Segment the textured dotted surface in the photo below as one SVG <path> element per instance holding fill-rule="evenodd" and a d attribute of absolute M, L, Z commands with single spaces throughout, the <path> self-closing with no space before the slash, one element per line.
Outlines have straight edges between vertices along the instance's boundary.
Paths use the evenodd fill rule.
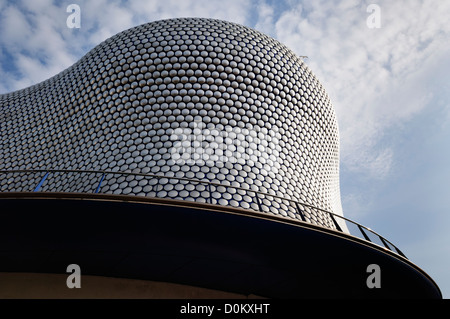
<path fill-rule="evenodd" d="M 260 200 L 264 212 L 300 219 L 292 203 L 270 196 L 275 195 L 341 214 L 339 187 L 339 143 L 336 116 L 327 94 L 310 69 L 290 50 L 274 39 L 247 27 L 219 20 L 189 18 L 164 20 L 146 24 L 121 32 L 98 45 L 71 67 L 46 81 L 25 89 L 0 96 L 0 170 L 64 169 L 83 170 L 100 170 L 162 175 L 168 178 L 106 174 L 101 185 L 100 193 L 152 196 L 227 205 L 259 210 L 253 193 L 233 188 L 238 187 L 267 193 Z M 172 138 L 177 129 L 191 128 L 199 119 L 209 131 L 223 131 L 230 127 L 271 137 L 235 149 L 242 156 L 240 161 L 190 162 L 182 163 L 175 161 L 171 152 L 176 142 Z M 102 175 L 92 173 L 55 173 L 49 175 L 39 191 L 76 192 L 94 192 Z M 33 191 L 44 172 L 16 174 L 0 174 L 0 192 Z M 316 216 L 310 221 L 333 227 L 326 215 Z M 224 186 L 204 184 L 170 178 L 189 178 L 218 183 Z M 272 159 L 272 168 L 267 166 L 268 158 Z"/>

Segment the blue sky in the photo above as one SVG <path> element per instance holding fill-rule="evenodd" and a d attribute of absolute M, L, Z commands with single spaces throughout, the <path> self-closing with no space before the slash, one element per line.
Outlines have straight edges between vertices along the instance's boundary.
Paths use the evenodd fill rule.
<path fill-rule="evenodd" d="M 450 155 L 450 61 L 450 1 L 434 0 L 363 1 L 353 0 L 342 1 L 198 0 L 74 1 L 52 1 L 48 0 L 14 1 L 0 0 L 0 94 L 20 89 L 40 82 L 69 67 L 100 42 L 123 30 L 143 23 L 166 18 L 195 16 L 217 18 L 244 24 L 268 34 L 285 44 L 298 54 L 309 56 L 306 62 L 326 88 L 337 112 L 341 139 L 341 161 L 340 172 L 341 192 L 344 215 L 374 229 L 400 247 L 411 260 L 430 274 L 440 287 L 445 298 L 450 298 L 450 212 L 450 169 L 448 164 Z M 67 5 L 77 3 L 81 9 L 81 29 L 71 29 L 66 26 Z M 373 12 L 366 12 L 370 3 L 376 3 L 380 10 L 380 28 L 369 28 L 366 21 Z"/>

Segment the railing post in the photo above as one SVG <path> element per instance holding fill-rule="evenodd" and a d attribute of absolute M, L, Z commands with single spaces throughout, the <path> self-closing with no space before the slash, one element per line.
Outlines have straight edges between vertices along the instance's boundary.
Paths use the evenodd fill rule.
<path fill-rule="evenodd" d="M 99 183 L 95 191 L 95 193 L 98 193 L 100 190 L 100 188 L 105 176 L 105 173 L 103 173 Z"/>
<path fill-rule="evenodd" d="M 159 190 L 158 189 L 160 185 L 160 181 L 161 177 L 159 176 L 157 176 L 157 181 L 155 193 L 155 197 L 158 197 L 158 194 Z"/>
<path fill-rule="evenodd" d="M 392 250 L 382 236 L 378 236 L 381 241 L 386 248 L 392 251 Z"/>
<path fill-rule="evenodd" d="M 330 216 L 335 225 L 337 230 L 341 232 L 342 232 L 342 230 L 340 226 L 336 220 L 334 216 L 334 214 L 330 213 L 329 214 Z"/>
<path fill-rule="evenodd" d="M 294 201 L 295 205 L 296 205 L 297 211 L 299 214 L 303 222 L 306 222 L 306 219 L 304 215 L 302 210 L 301 210 L 299 205 L 298 202 Z"/>
<path fill-rule="evenodd" d="M 261 203 L 260 202 L 258 195 L 258 194 L 255 190 L 255 195 L 259 209 L 260 212 L 263 212 Z"/>
<path fill-rule="evenodd" d="M 407 259 L 408 259 L 404 253 L 399 249 L 395 246 L 394 245 L 395 250 L 399 253 L 398 254 Z"/>
<path fill-rule="evenodd" d="M 372 241 L 370 239 L 364 231 L 362 227 L 360 227 L 362 226 L 358 224 L 358 227 L 360 231 L 363 235 L 366 240 L 370 242 Z"/>
<path fill-rule="evenodd" d="M 382 237 L 383 236 L 378 235 L 378 236 L 385 247 L 391 251 L 393 251 L 391 247 L 390 247 L 386 241 L 387 240 Z M 407 259 L 407 257 L 395 246 L 391 244 L 397 252 L 398 254 Z"/>
<path fill-rule="evenodd" d="M 34 192 L 38 192 L 45 181 L 49 174 L 49 172 L 46 172 L 46 173 L 39 183 L 33 191 Z"/>
<path fill-rule="evenodd" d="M 209 203 L 212 204 L 213 204 L 212 201 L 211 185 L 210 183 L 209 183 L 207 183 L 208 187 L 209 197 Z"/>

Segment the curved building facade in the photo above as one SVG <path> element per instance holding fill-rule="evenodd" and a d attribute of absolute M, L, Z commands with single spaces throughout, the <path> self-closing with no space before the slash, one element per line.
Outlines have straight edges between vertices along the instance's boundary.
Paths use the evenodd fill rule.
<path fill-rule="evenodd" d="M 7 287 L 21 288 L 20 296 L 61 294 L 65 296 L 137 296 L 143 288 L 147 297 L 225 296 L 240 297 L 256 296 L 281 298 L 318 297 L 440 296 L 439 289 L 428 275 L 409 261 L 397 247 L 371 230 L 342 216 L 339 187 L 339 140 L 336 114 L 322 85 L 302 60 L 280 42 L 251 28 L 217 19 L 182 18 L 152 22 L 123 31 L 98 45 L 71 67 L 46 81 L 16 92 L 0 95 L 0 253 L 0 276 Z M 73 295 L 60 280 L 68 264 L 80 264 L 89 288 Z M 390 271 L 383 273 L 383 291 L 369 289 L 366 284 L 366 266 L 374 263 L 382 264 Z M 12 291 L 0 287 L 0 296 L 10 296 Z M 115 287 L 132 287 L 127 292 L 115 291 Z M 33 289 L 25 285 L 35 282 Z"/>
<path fill-rule="evenodd" d="M 224 186 L 212 186 L 211 195 L 204 185 L 166 179 L 159 181 L 160 189 L 155 189 L 156 180 L 106 175 L 101 185 L 100 193 L 152 196 L 212 203 L 259 210 L 253 196 L 226 186 L 236 187 L 291 199 L 339 214 L 341 210 L 339 190 L 339 138 L 335 112 L 325 91 L 310 69 L 293 52 L 277 41 L 257 31 L 232 23 L 208 19 L 174 19 L 145 24 L 120 33 L 101 43 L 69 69 L 46 81 L 26 89 L 0 96 L 0 106 L 3 124 L 1 130 L 0 169 L 55 169 L 98 170 L 152 174 L 209 181 Z M 58 176 L 56 172 L 43 183 L 41 191 L 74 192 L 92 192 L 98 186 L 98 178 L 91 175 Z M 20 176 L 0 176 L 0 191 L 31 191 L 39 182 L 44 174 L 39 173 Z M 295 208 L 280 199 L 261 197 L 264 212 L 300 219 Z M 330 227 L 335 225 L 324 215 L 317 214 L 320 224 Z"/>

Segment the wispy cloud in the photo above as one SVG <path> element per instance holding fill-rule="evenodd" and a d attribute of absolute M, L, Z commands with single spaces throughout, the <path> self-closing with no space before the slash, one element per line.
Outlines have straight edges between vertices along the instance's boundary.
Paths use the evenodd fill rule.
<path fill-rule="evenodd" d="M 64 39 L 63 32 L 66 26 L 63 8 L 51 5 L 51 1 L 41 0 L 28 3 L 21 2 L 4 4 L 0 13 L 0 27 L 1 31 L 0 44 L 3 55 L 1 61 L 3 73 L 1 84 L 6 90 L 16 90 L 44 80 L 58 73 L 75 62 L 76 58 L 71 49 L 72 44 Z"/>
<path fill-rule="evenodd" d="M 370 2 L 358 1 L 342 1 L 338 3 L 331 1 L 298 2 L 283 13 L 275 22 L 276 37 L 299 54 L 310 56 L 308 63 L 325 86 L 337 110 L 341 130 L 342 152 L 342 161 L 350 170 L 363 171 L 375 177 L 383 177 L 388 173 L 394 153 L 388 146 L 380 146 L 378 142 L 385 137 L 385 131 L 394 126 L 403 123 L 424 109 L 433 94 L 424 84 L 433 76 L 429 68 L 431 64 L 438 65 L 436 59 L 447 59 L 442 53 L 450 50 L 450 27 L 448 20 L 450 13 L 450 2 L 422 1 L 377 1 L 381 11 L 381 29 L 371 29 L 367 27 L 366 21 L 369 14 L 366 10 Z"/>
<path fill-rule="evenodd" d="M 206 0 L 185 1 L 171 0 L 138 0 L 127 2 L 117 0 L 77 1 L 81 9 L 82 29 L 69 29 L 66 25 L 66 19 L 70 13 L 66 13 L 66 7 L 72 2 L 54 2 L 50 0 L 39 0 L 35 1 L 0 2 L 0 59 L 0 70 L 3 76 L 0 82 L 0 89 L 4 92 L 20 89 L 44 80 L 70 66 L 96 45 L 119 32 L 143 23 L 167 18 L 201 16 L 228 20 L 238 23 L 245 24 L 250 13 L 251 0 L 210 1 Z"/>

